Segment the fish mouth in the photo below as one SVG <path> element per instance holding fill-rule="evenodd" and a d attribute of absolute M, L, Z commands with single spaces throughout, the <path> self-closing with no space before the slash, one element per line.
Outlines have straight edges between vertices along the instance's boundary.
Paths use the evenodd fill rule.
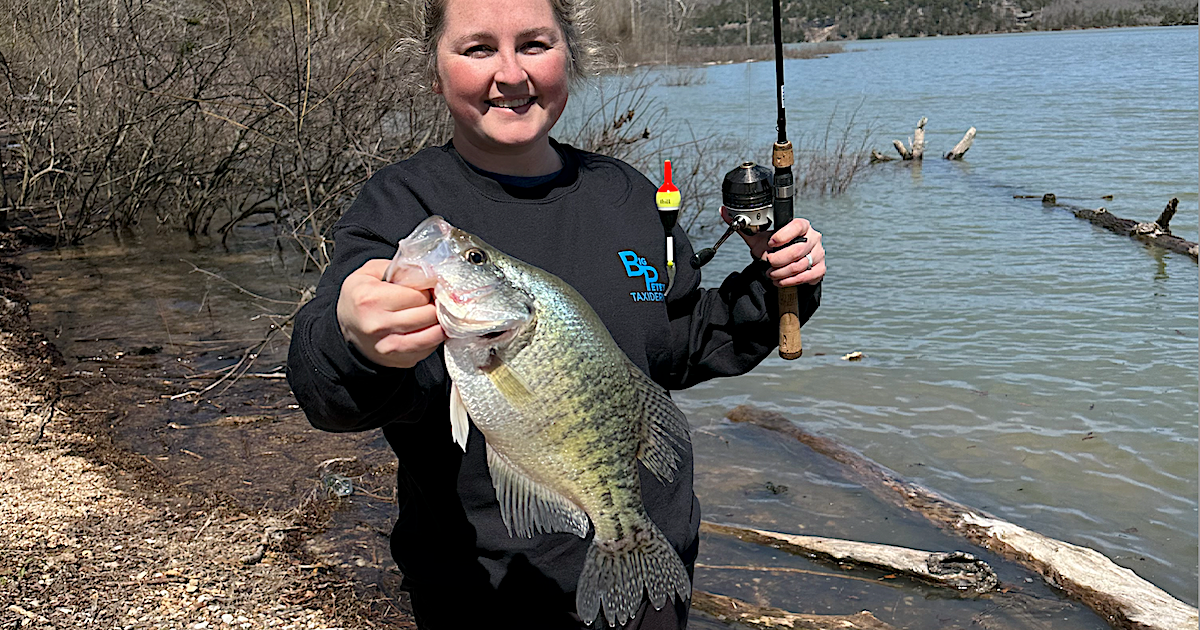
<path fill-rule="evenodd" d="M 532 318 L 532 311 L 527 308 L 527 312 L 521 316 L 496 319 L 473 319 L 466 316 L 465 312 L 459 312 L 458 305 L 444 300 L 437 300 L 437 319 L 448 337 L 457 339 L 478 338 L 493 343 L 501 343 L 515 336 Z"/>
<path fill-rule="evenodd" d="M 432 289 L 437 283 L 436 264 L 455 255 L 447 237 L 454 228 L 440 216 L 434 215 L 422 221 L 409 236 L 398 243 L 398 252 L 387 268 L 382 279 L 385 281 L 419 289 Z"/>

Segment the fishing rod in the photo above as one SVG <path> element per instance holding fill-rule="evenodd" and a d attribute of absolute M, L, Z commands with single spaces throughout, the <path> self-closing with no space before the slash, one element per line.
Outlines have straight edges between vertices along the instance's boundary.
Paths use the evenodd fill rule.
<path fill-rule="evenodd" d="M 712 260 L 716 251 L 735 230 L 750 235 L 772 229 L 778 229 L 792 221 L 794 206 L 794 177 L 792 171 L 794 156 L 792 145 L 787 138 L 782 36 L 781 0 L 773 0 L 773 30 L 775 61 L 777 116 L 777 138 L 772 147 L 772 163 L 775 171 L 748 161 L 743 163 L 725 175 L 722 185 L 722 205 L 732 218 L 728 229 L 712 248 L 705 248 L 695 253 L 690 262 L 697 269 Z M 779 356 L 789 360 L 798 358 L 802 353 L 797 292 L 796 287 L 783 287 L 778 289 L 779 311 Z M 770 251 L 775 252 L 798 242 L 806 242 L 806 238 L 800 237 Z"/>

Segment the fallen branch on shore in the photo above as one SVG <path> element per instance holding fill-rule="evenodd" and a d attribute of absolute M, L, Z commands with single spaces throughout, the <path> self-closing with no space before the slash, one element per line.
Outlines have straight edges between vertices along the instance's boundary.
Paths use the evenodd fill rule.
<path fill-rule="evenodd" d="M 773 628 L 783 627 L 798 630 L 895 630 L 893 626 L 881 621 L 869 612 L 864 611 L 851 615 L 818 615 L 794 613 L 775 608 L 760 606 L 734 598 L 698 590 L 694 590 L 692 596 L 692 608 L 712 616 L 726 623 L 737 623 L 747 626 Z"/>
<path fill-rule="evenodd" d="M 1041 574 L 1048 583 L 1098 612 L 1117 628 L 1132 630 L 1173 630 L 1196 627 L 1200 619 L 1196 608 L 1187 605 L 1096 551 L 1049 538 L 948 499 L 925 487 L 903 480 L 898 474 L 830 440 L 803 431 L 782 415 L 742 405 L 726 414 L 731 421 L 749 423 L 791 436 L 816 451 L 845 465 L 850 475 L 866 489 L 889 503 L 918 512 L 935 524 Z"/>
<path fill-rule="evenodd" d="M 811 536 L 793 535 L 712 523 L 704 520 L 701 525 L 701 532 L 731 536 L 744 541 L 771 547 L 794 555 L 811 556 L 840 563 L 850 563 L 898 572 L 930 584 L 983 593 L 995 589 L 999 582 L 993 570 L 984 562 L 965 552 L 932 552 L 895 546 Z"/>
<path fill-rule="evenodd" d="M 1079 218 L 1088 220 L 1113 232 L 1172 251 L 1190 256 L 1194 260 L 1200 259 L 1200 244 L 1172 235 L 1168 224 L 1177 211 L 1178 199 L 1172 198 L 1157 219 L 1153 222 L 1140 222 L 1115 216 L 1102 207 L 1094 210 L 1059 202 L 1054 194 L 1042 195 L 1042 205 L 1065 208 Z"/>

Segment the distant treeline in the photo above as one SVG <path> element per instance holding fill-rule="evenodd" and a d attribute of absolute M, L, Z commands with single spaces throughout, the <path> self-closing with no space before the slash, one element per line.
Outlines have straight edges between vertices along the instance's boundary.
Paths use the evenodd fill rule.
<path fill-rule="evenodd" d="M 789 42 L 969 34 L 1003 32 L 1132 26 L 1197 24 L 1197 4 L 1189 0 L 1167 0 L 1162 2 L 1133 0 L 784 0 L 782 12 L 784 17 L 783 36 Z M 771 39 L 771 0 L 719 0 L 693 11 L 680 39 L 683 45 L 703 46 L 764 43 Z"/>

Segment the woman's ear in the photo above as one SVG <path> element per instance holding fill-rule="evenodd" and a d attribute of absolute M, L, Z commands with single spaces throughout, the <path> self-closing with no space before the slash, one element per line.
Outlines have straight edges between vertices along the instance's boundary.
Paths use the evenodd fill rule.
<path fill-rule="evenodd" d="M 433 93 L 440 95 L 443 93 L 440 81 L 435 75 L 431 83 L 431 89 Z"/>

